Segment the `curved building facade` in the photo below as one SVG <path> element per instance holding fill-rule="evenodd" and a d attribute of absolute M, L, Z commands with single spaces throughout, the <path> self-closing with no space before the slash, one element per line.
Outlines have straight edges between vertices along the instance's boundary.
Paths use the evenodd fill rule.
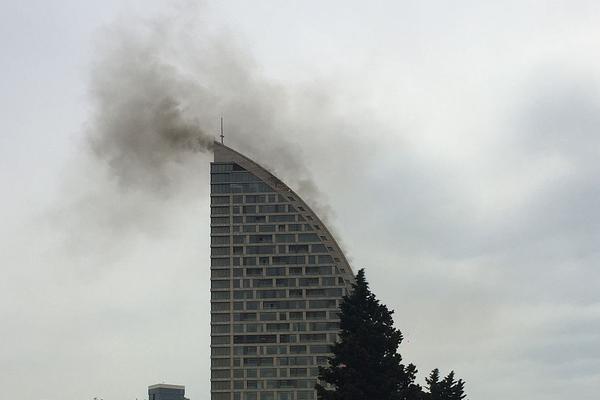
<path fill-rule="evenodd" d="M 326 365 L 330 345 L 335 342 L 339 330 L 338 307 L 342 297 L 350 288 L 355 277 L 342 251 L 325 225 L 303 200 L 280 180 L 256 163 L 239 153 L 219 143 L 215 143 L 214 161 L 211 165 L 211 400 L 312 400 L 316 398 L 314 387 L 319 365 Z"/>

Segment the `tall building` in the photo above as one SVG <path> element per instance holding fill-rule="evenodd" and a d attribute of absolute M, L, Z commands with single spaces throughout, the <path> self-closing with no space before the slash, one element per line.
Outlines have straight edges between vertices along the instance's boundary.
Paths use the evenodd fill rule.
<path fill-rule="evenodd" d="M 214 161 L 211 165 L 211 400 L 311 400 L 316 398 L 314 387 L 318 373 L 317 366 L 326 364 L 330 345 L 335 342 L 339 330 L 338 305 L 354 279 L 352 271 L 340 248 L 325 225 L 303 200 L 280 180 L 252 160 L 219 143 L 215 143 Z"/>
<path fill-rule="evenodd" d="M 156 384 L 148 387 L 148 392 L 149 400 L 189 400 L 185 396 L 185 387 L 180 385 L 164 384 Z"/>

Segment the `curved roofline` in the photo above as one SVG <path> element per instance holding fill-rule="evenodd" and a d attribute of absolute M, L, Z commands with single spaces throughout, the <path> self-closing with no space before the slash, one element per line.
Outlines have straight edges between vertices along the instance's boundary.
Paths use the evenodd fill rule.
<path fill-rule="evenodd" d="M 294 200 L 287 199 L 292 203 L 297 203 L 315 218 L 321 229 L 325 233 L 329 239 L 326 243 L 333 245 L 336 254 L 341 261 L 339 264 L 346 268 L 346 275 L 351 278 L 352 283 L 354 280 L 354 274 L 353 270 L 341 248 L 336 241 L 334 236 L 320 218 L 312 209 L 298 194 L 272 173 L 262 166 L 246 156 L 231 148 L 215 140 L 213 149 L 215 162 L 223 162 L 232 161 L 238 163 L 250 172 L 255 174 L 278 193 L 288 195 L 292 195 Z M 236 157 L 226 157 L 227 152 L 232 153 Z M 216 159 L 221 157 L 225 159 Z"/>

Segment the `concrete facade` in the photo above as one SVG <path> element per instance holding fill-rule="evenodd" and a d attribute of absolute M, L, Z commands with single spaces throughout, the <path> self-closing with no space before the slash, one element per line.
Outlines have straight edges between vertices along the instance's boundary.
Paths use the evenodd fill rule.
<path fill-rule="evenodd" d="M 347 293 L 353 279 L 353 273 L 344 255 L 325 225 L 303 200 L 280 180 L 250 159 L 219 143 L 215 143 L 214 161 L 211 165 L 211 400 L 312 400 L 316 398 L 314 388 L 319 365 L 325 365 L 331 344 L 335 342 L 339 330 L 338 307 L 343 295 Z"/>

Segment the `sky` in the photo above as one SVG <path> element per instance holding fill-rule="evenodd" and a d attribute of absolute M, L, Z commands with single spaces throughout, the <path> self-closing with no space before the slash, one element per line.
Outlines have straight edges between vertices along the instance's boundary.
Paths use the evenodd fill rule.
<path fill-rule="evenodd" d="M 226 143 L 255 159 L 292 186 L 327 221 L 356 271 L 364 267 L 373 292 L 395 312 L 395 321 L 405 338 L 399 352 L 419 368 L 419 383 L 435 367 L 464 379 L 469 399 L 595 399 L 600 385 L 600 251 L 600 166 L 600 3 L 593 1 L 290 1 L 59 1 L 0 2 L 0 206 L 0 341 L 0 386 L 5 397 L 26 400 L 143 399 L 148 385 L 159 382 L 184 384 L 191 400 L 209 396 L 209 151 L 188 151 L 187 138 L 217 136 L 219 116 L 225 116 Z M 176 126 L 185 145 L 166 135 Z"/>

